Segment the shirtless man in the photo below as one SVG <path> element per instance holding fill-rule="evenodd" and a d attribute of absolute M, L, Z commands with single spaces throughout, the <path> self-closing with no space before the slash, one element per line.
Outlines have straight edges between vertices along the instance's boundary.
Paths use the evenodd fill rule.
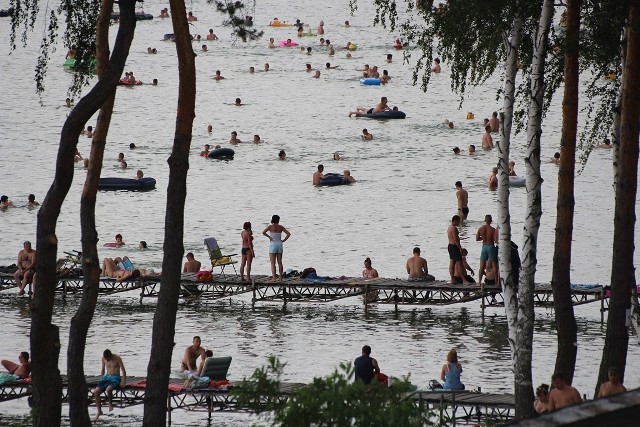
<path fill-rule="evenodd" d="M 206 359 L 206 354 L 205 349 L 201 347 L 201 338 L 198 336 L 194 336 L 192 343 L 192 345 L 188 346 L 185 350 L 182 362 L 181 363 L 180 371 L 185 373 L 190 372 L 197 372 L 197 359 L 199 355 L 203 361 Z"/>
<path fill-rule="evenodd" d="M 430 275 L 428 272 L 428 268 L 427 261 L 419 255 L 421 252 L 419 247 L 415 247 L 413 250 L 413 256 L 408 259 L 406 263 L 406 268 L 408 275 L 408 281 L 431 281 L 435 280 L 434 276 Z"/>
<path fill-rule="evenodd" d="M 210 146 L 209 144 L 205 144 L 204 147 L 205 148 L 201 151 L 200 156 L 204 157 L 208 157 L 209 151 L 210 153 Z"/>
<path fill-rule="evenodd" d="M 463 187 L 461 181 L 457 181 L 455 184 L 458 209 L 458 214 L 460 217 L 462 223 L 467 217 L 469 212 L 468 205 L 468 193 Z"/>
<path fill-rule="evenodd" d="M 208 34 L 207 35 L 207 40 L 213 41 L 214 40 L 218 40 L 217 34 L 213 33 L 213 29 L 210 29 Z"/>
<path fill-rule="evenodd" d="M 482 145 L 483 149 L 489 150 L 494 148 L 494 146 L 491 134 L 491 127 L 492 126 L 489 125 L 485 126 L 485 133 L 483 136 L 482 141 Z"/>
<path fill-rule="evenodd" d="M 94 391 L 94 396 L 97 409 L 96 421 L 102 413 L 101 408 L 101 396 L 102 391 L 106 391 L 110 412 L 113 410 L 112 395 L 114 389 L 125 387 L 127 374 L 122 359 L 117 354 L 113 354 L 108 348 L 103 353 L 101 372 L 102 378 Z"/>
<path fill-rule="evenodd" d="M 579 392 L 573 387 L 566 383 L 564 375 L 558 371 L 552 377 L 552 382 L 555 388 L 549 394 L 549 412 L 568 406 L 583 402 Z"/>
<path fill-rule="evenodd" d="M 498 177 L 497 179 L 498 168 L 493 166 L 492 171 L 490 177 L 489 177 L 487 186 L 490 190 L 494 190 L 498 188 Z"/>
<path fill-rule="evenodd" d="M 318 186 L 320 185 L 320 181 L 324 178 L 323 172 L 324 168 L 322 164 L 318 165 L 317 170 L 313 175 L 313 184 L 314 186 Z"/>
<path fill-rule="evenodd" d="M 435 73 L 441 73 L 441 67 L 440 62 L 441 62 L 439 58 L 435 58 L 434 60 L 434 64 L 432 68 L 432 72 Z"/>
<path fill-rule="evenodd" d="M 14 280 L 20 289 L 18 295 L 24 295 L 26 286 L 33 282 L 35 272 L 36 260 L 36 251 L 32 249 L 31 242 L 25 241 L 23 244 L 23 248 L 18 254 L 17 264 L 18 269 L 14 275 Z"/>
<path fill-rule="evenodd" d="M 603 140 L 603 142 L 597 144 L 596 147 L 600 148 L 611 149 L 612 147 L 610 140 L 607 138 Z"/>
<path fill-rule="evenodd" d="M 468 151 L 469 155 L 474 155 L 476 151 L 476 146 L 472 144 L 470 146 L 469 144 Z"/>
<path fill-rule="evenodd" d="M 30 374 L 31 370 L 29 359 L 29 352 L 21 352 L 19 356 L 19 364 L 7 360 L 3 360 L 0 362 L 5 369 L 11 374 L 21 379 L 27 378 Z"/>
<path fill-rule="evenodd" d="M 620 373 L 618 369 L 614 367 L 608 368 L 608 375 L 609 381 L 604 383 L 600 386 L 598 394 L 598 398 L 600 398 L 608 396 L 627 392 L 627 390 L 620 382 Z"/>
<path fill-rule="evenodd" d="M 387 97 L 381 97 L 381 101 L 373 108 L 372 112 L 374 113 L 378 113 L 383 112 L 387 110 L 391 110 L 391 108 L 387 105 L 388 99 L 387 101 Z"/>
<path fill-rule="evenodd" d="M 190 252 L 186 254 L 186 258 L 187 260 L 184 265 L 183 272 L 186 273 L 196 273 L 200 270 L 201 266 L 201 262 L 196 260 L 195 261 L 194 253 Z"/>
<path fill-rule="evenodd" d="M 371 140 L 373 139 L 373 135 L 371 133 L 370 134 L 366 128 L 362 130 L 362 133 L 361 138 L 364 140 Z"/>
<path fill-rule="evenodd" d="M 213 78 L 214 80 L 219 81 L 224 79 L 226 78 L 222 76 L 220 70 L 216 70 L 215 75 Z"/>
<path fill-rule="evenodd" d="M 188 13 L 188 19 L 187 17 L 188 22 L 191 22 L 196 21 L 199 19 L 196 16 L 195 17 L 191 11 L 189 12 Z"/>
<path fill-rule="evenodd" d="M 492 215 L 485 215 L 485 224 L 478 229 L 476 236 L 476 241 L 482 241 L 482 247 L 480 257 L 480 261 L 478 282 L 482 284 L 482 277 L 488 260 L 491 265 L 492 270 L 497 274 L 498 270 L 497 257 L 497 249 L 495 245 L 497 236 L 496 229 L 491 226 L 492 220 Z M 495 276 L 494 280 L 499 279 Z"/>
<path fill-rule="evenodd" d="M 462 278 L 462 284 L 470 284 L 466 277 L 465 270 L 462 263 L 462 248 L 460 243 L 459 234 L 457 226 L 460 225 L 461 219 L 457 214 L 452 217 L 451 223 L 448 227 L 447 231 L 448 243 L 448 250 L 450 258 L 449 269 L 451 279 L 451 283 L 455 283 L 455 276 Z"/>
<path fill-rule="evenodd" d="M 242 141 L 237 138 L 237 133 L 236 131 L 232 131 L 231 133 L 231 137 L 229 141 L 229 143 L 233 145 L 237 145 L 238 143 L 242 143 Z"/>
<path fill-rule="evenodd" d="M 491 129 L 491 132 L 498 132 L 499 130 L 499 124 L 498 113 L 494 111 L 492 114 L 492 117 L 489 121 L 489 125 Z"/>

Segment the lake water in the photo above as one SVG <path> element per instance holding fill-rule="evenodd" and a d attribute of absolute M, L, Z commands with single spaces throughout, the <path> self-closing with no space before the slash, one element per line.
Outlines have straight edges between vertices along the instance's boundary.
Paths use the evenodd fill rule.
<path fill-rule="evenodd" d="M 396 36 L 371 25 L 375 10 L 363 0 L 355 16 L 349 16 L 348 2 L 300 1 L 285 5 L 273 0 L 259 1 L 250 13 L 265 34 L 259 42 L 235 43 L 212 6 L 197 0 L 186 5 L 199 17 L 191 33 L 204 35 L 213 27 L 220 41 L 193 43 L 197 54 L 197 99 L 185 216 L 185 249 L 205 261 L 204 237 L 215 236 L 225 252 L 240 252 L 242 222 L 251 220 L 256 238 L 253 274 L 269 274 L 268 241 L 259 234 L 275 213 L 293 235 L 285 245 L 284 268 L 315 267 L 320 275 L 359 276 L 366 256 L 383 277 L 405 277 L 404 265 L 414 246 L 420 246 L 436 279 L 448 278 L 446 227 L 456 210 L 454 181 L 461 180 L 470 195 L 470 220 L 461 229 L 462 245 L 469 249 L 469 262 L 477 271 L 480 246 L 473 238 L 486 213 L 497 217 L 496 193 L 486 190 L 486 179 L 496 160 L 496 151 L 454 157 L 452 147 L 481 146 L 482 120 L 503 105 L 495 96 L 501 81 L 497 75 L 469 93 L 461 110 L 456 95 L 451 92 L 447 63 L 441 75 L 433 76 L 428 94 L 411 84 L 412 64 L 403 64 L 402 53 L 391 48 Z M 503 309 L 488 309 L 483 319 L 478 302 L 447 307 L 422 307 L 394 313 L 389 307 L 373 307 L 366 316 L 358 298 L 333 303 L 296 305 L 261 304 L 251 311 L 249 295 L 210 303 L 180 303 L 173 361 L 177 368 L 184 348 L 197 333 L 216 355 L 233 355 L 230 377 L 237 380 L 265 363 L 271 353 L 288 362 L 284 380 L 307 382 L 358 356 L 363 344 L 369 343 L 384 372 L 396 376 L 411 374 L 412 381 L 422 387 L 438 375 L 447 350 L 458 348 L 467 386 L 493 392 L 512 392 L 506 322 Z M 168 167 L 166 162 L 173 142 L 178 86 L 175 45 L 161 39 L 172 30 L 170 19 L 139 22 L 126 69 L 146 83 L 157 77 L 159 86 L 119 87 L 101 176 L 133 177 L 137 168 L 157 180 L 157 190 L 145 193 L 99 192 L 96 224 L 102 242 L 112 241 L 116 232 L 124 235 L 125 250 L 100 249 L 100 257 L 129 255 L 140 266 L 161 269 Z M 0 188 L 18 207 L 0 213 L 0 265 L 12 264 L 24 240 L 35 241 L 37 211 L 24 208 L 29 192 L 42 201 L 53 178 L 60 129 L 68 111 L 63 105 L 71 75 L 63 69 L 64 47 L 53 53 L 41 107 L 34 92 L 33 73 L 42 23 L 37 24 L 28 47 L 8 54 L 9 19 L 2 18 L 0 28 L 5 43 L 0 43 L 0 76 L 7 82 L 0 117 Z M 614 201 L 610 150 L 595 150 L 576 184 L 572 280 L 576 283 L 608 283 L 610 275 Z M 145 375 L 155 303 L 147 299 L 140 305 L 136 292 L 101 298 L 89 333 L 85 372 L 97 375 L 102 351 L 107 347 L 123 357 L 129 375 Z M 579 326 L 579 352 L 574 386 L 592 396 L 606 328 L 600 324 L 599 303 L 575 308 Z M 0 294 L 4 323 L 0 337 L 0 357 L 13 359 L 28 346 L 30 317 L 26 299 L 18 299 L 14 290 Z M 557 182 L 557 166 L 543 163 L 543 215 L 539 237 L 537 282 L 549 282 L 552 268 Z M 300 39 L 302 45 L 314 47 L 311 57 L 294 48 L 267 49 L 268 37 L 297 39 L 293 28 L 273 28 L 266 25 L 274 16 L 293 22 L 297 17 L 315 28 L 321 19 L 337 53 L 331 58 L 314 37 Z M 537 309 L 533 366 L 535 383 L 549 382 L 556 350 L 553 311 Z M 80 249 L 79 200 L 86 171 L 77 163 L 75 178 L 58 223 L 59 250 Z M 407 114 L 406 120 L 372 121 L 347 117 L 356 106 L 372 107 L 383 96 Z M 227 144 L 233 130 L 243 142 L 258 134 L 266 143 L 237 145 L 235 160 L 226 163 L 198 157 L 204 144 Z M 557 97 L 543 125 L 542 158 L 548 160 L 559 147 L 561 98 Z M 310 178 L 320 162 L 328 173 L 349 169 L 358 182 L 348 187 L 313 188 Z M 511 214 L 515 242 L 521 244 L 526 200 L 525 188 L 512 189 Z M 358 71 L 365 63 L 389 70 L 393 82 L 384 87 L 360 86 Z M 57 300 L 54 315 L 66 349 L 68 326 L 78 302 Z M 105 422 L 117 425 L 141 421 L 141 407 L 115 411 Z M 517 134 L 511 148 L 517 171 L 524 173 L 525 137 Z M 26 399 L 2 404 L 2 418 L 26 413 Z M 201 414 L 173 412 L 174 425 L 190 425 L 204 419 Z M 247 415 L 216 415 L 215 424 L 247 425 Z M 145 2 L 145 10 L 156 15 L 169 4 L 153 0 Z M 626 386 L 639 387 L 640 371 L 628 369 Z M 359 46 L 350 60 L 340 48 L 349 41 Z M 640 356 L 635 335 L 628 350 L 631 362 Z M 304 71 L 306 62 L 323 71 L 319 80 Z M 90 139 L 81 136 L 78 148 L 83 155 L 89 155 Z M 122 151 L 130 168 L 121 171 L 115 157 Z M 374 136 L 374 141 L 362 141 L 359 135 L 365 126 Z M 226 79 L 217 83 L 211 77 L 218 69 Z M 136 250 L 139 240 L 148 241 L 149 250 Z M 287 152 L 287 162 L 276 160 L 281 148 Z M 60 357 L 61 371 L 66 371 L 66 351 Z M 442 124 L 446 118 L 456 123 L 452 131 Z M 158 48 L 158 55 L 147 55 L 147 46 Z M 393 53 L 393 63 L 385 64 L 386 53 Z M 346 160 L 331 160 L 337 150 Z M 326 61 L 340 68 L 325 71 Z M 238 96 L 246 106 L 232 106 Z M 475 112 L 474 120 L 465 120 L 468 111 Z M 207 44 L 209 52 L 199 52 L 201 44 Z M 260 72 L 268 61 L 271 71 Z"/>

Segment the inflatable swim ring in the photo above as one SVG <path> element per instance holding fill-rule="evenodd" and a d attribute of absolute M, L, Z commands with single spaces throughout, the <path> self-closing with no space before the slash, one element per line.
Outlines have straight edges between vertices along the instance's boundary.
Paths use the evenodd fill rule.
<path fill-rule="evenodd" d="M 112 177 L 106 177 L 104 178 L 100 178 L 98 186 L 98 190 L 119 190 L 140 191 L 144 191 L 154 189 L 156 185 L 156 181 L 154 178 L 146 177 L 139 179 L 122 178 Z"/>
<path fill-rule="evenodd" d="M 152 20 L 154 15 L 146 13 L 142 12 L 136 12 L 135 15 L 135 19 L 138 20 Z M 111 17 L 112 20 L 116 20 L 120 18 L 120 13 L 118 12 L 112 12 Z"/>
<path fill-rule="evenodd" d="M 356 45 L 352 43 L 350 44 L 349 44 L 347 48 L 349 49 L 347 50 L 353 51 L 357 50 L 357 45 Z"/>
<path fill-rule="evenodd" d="M 13 6 L 8 9 L 0 9 L 0 17 L 8 17 L 12 15 L 14 10 Z"/>
<path fill-rule="evenodd" d="M 368 118 L 377 119 L 405 119 L 406 115 L 404 112 L 396 110 L 388 110 L 383 112 L 377 113 L 370 113 L 356 114 L 356 117 Z"/>
<path fill-rule="evenodd" d="M 293 41 L 289 42 L 286 40 L 282 40 L 278 42 L 278 46 L 281 47 L 295 47 L 299 45 L 298 43 L 292 40 Z"/>
<path fill-rule="evenodd" d="M 75 62 L 76 62 L 75 58 L 69 58 L 67 59 L 66 59 L 63 65 L 65 67 L 71 68 L 75 66 Z"/>
<path fill-rule="evenodd" d="M 138 80 L 137 80 L 134 82 L 128 80 L 122 79 L 120 79 L 118 84 L 121 85 L 129 86 L 136 85 L 142 85 L 143 83 L 142 81 Z"/>
<path fill-rule="evenodd" d="M 343 175 L 334 173 L 329 173 L 324 175 L 324 178 L 320 180 L 320 186 L 330 186 L 347 185 L 351 183 L 345 179 Z"/>
<path fill-rule="evenodd" d="M 381 80 L 377 78 L 362 78 L 361 80 L 360 78 L 360 83 L 364 85 L 373 85 L 378 86 L 381 84 Z"/>
<path fill-rule="evenodd" d="M 269 25 L 275 27 L 290 27 L 293 25 L 285 22 L 286 21 L 272 20 Z"/>
<path fill-rule="evenodd" d="M 472 112 L 468 112 L 466 116 L 466 119 L 471 120 L 469 119 L 474 119 L 475 117 L 473 113 Z"/>
<path fill-rule="evenodd" d="M 209 158 L 220 160 L 233 160 L 234 156 L 235 153 L 233 149 L 229 148 L 219 148 L 213 150 L 209 152 L 208 157 Z"/>
<path fill-rule="evenodd" d="M 524 177 L 516 176 L 509 176 L 509 186 L 512 187 L 524 187 L 526 184 L 526 180 Z"/>

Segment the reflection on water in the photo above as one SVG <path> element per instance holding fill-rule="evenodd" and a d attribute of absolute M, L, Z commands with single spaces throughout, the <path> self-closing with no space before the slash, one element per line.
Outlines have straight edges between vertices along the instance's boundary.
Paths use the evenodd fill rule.
<path fill-rule="evenodd" d="M 216 236 L 225 253 L 239 252 L 241 223 L 252 220 L 255 237 L 254 274 L 268 273 L 267 240 L 259 234 L 275 212 L 293 235 L 285 245 L 284 266 L 302 270 L 313 265 L 321 276 L 360 275 L 363 259 L 369 256 L 382 277 L 405 277 L 405 262 L 414 246 L 420 246 L 436 278 L 448 277 L 446 228 L 456 210 L 454 183 L 460 179 L 469 193 L 470 217 L 459 230 L 471 266 L 476 270 L 480 249 L 474 235 L 487 212 L 497 218 L 496 195 L 484 187 L 497 153 L 452 156 L 453 146 L 480 145 L 483 118 L 502 106 L 495 98 L 500 76 L 492 76 L 483 87 L 469 91 L 462 111 L 450 89 L 447 63 L 441 76 L 433 76 L 428 94 L 411 85 L 411 68 L 396 55 L 394 64 L 384 64 L 394 79 L 387 87 L 361 87 L 355 69 L 365 63 L 382 65 L 395 37 L 371 26 L 374 11 L 363 1 L 355 16 L 349 17 L 347 3 L 301 0 L 286 5 L 272 0 L 258 2 L 254 16 L 258 26 L 279 15 L 314 23 L 324 19 L 328 35 L 338 47 L 348 40 L 360 46 L 349 61 L 341 50 L 331 59 L 318 47 L 310 57 L 289 49 L 267 49 L 267 38 L 286 39 L 290 30 L 264 27 L 266 40 L 233 45 L 219 15 L 203 0 L 188 4 L 199 18 L 191 30 L 204 35 L 210 27 L 222 38 L 196 57 L 198 90 L 185 216 L 185 250 L 206 261 L 203 237 Z M 329 373 L 341 362 L 354 360 L 363 344 L 370 344 L 385 373 L 398 376 L 411 374 L 412 381 L 423 387 L 438 375 L 448 349 L 457 347 L 464 369 L 463 382 L 493 392 L 511 392 L 511 372 L 504 309 L 488 308 L 483 318 L 478 302 L 446 307 L 394 308 L 370 306 L 366 314 L 358 298 L 333 303 L 300 305 L 260 304 L 252 311 L 249 295 L 208 303 L 180 303 L 172 364 L 177 367 L 183 350 L 195 334 L 203 337 L 203 345 L 216 353 L 233 355 L 231 379 L 242 378 L 275 354 L 288 363 L 284 379 L 304 382 Z M 127 68 L 144 81 L 159 78 L 158 87 L 119 88 L 105 156 L 104 176 L 131 177 L 138 168 L 158 182 L 156 190 L 144 193 L 99 192 L 97 203 L 97 227 L 101 243 L 111 241 L 116 233 L 124 234 L 125 250 L 100 249 L 100 257 L 129 255 L 138 266 L 161 269 L 168 165 L 175 123 L 177 84 L 175 45 L 160 41 L 164 33 L 172 32 L 170 20 L 139 21 Z M 60 129 L 68 111 L 62 106 L 71 76 L 60 67 L 62 49 L 53 55 L 42 108 L 33 92 L 32 72 L 38 43 L 8 55 L 7 43 L 0 43 L 0 76 L 12 76 L 0 110 L 0 191 L 22 207 L 31 192 L 41 201 L 52 180 Z M 612 224 L 611 151 L 595 150 L 583 173 L 577 177 L 572 279 L 577 283 L 608 283 L 610 272 Z M 101 297 L 89 332 L 85 371 L 97 374 L 105 346 L 122 356 L 130 374 L 145 375 L 155 303 L 152 299 L 140 303 L 136 291 L 116 297 Z M 582 393 L 591 393 L 600 359 L 604 332 L 597 303 L 576 308 L 579 325 L 579 351 L 575 384 Z M 0 334 L 0 357 L 10 357 L 28 346 L 30 316 L 26 301 L 11 291 L 0 294 L 3 324 Z M 537 281 L 550 281 L 555 221 L 557 167 L 543 162 L 543 214 L 540 232 Z M 0 265 L 13 263 L 23 240 L 34 240 L 37 211 L 19 207 L 0 212 Z M 536 310 L 533 369 L 535 382 L 549 381 L 556 345 L 554 318 L 551 310 Z M 85 170 L 77 164 L 73 185 L 61 213 L 58 229 L 61 250 L 80 249 L 79 204 Z M 381 122 L 346 117 L 357 106 L 371 106 L 383 95 L 407 113 L 407 120 Z M 234 129 L 244 141 L 259 133 L 266 143 L 237 145 L 235 161 L 208 161 L 197 156 L 204 144 L 225 144 Z M 328 173 L 349 169 L 358 182 L 348 187 L 312 188 L 311 175 L 320 162 Z M 543 161 L 559 148 L 560 100 L 556 100 L 545 120 L 542 147 Z M 516 243 L 520 243 L 526 203 L 526 191 L 518 187 L 511 192 L 511 218 Z M 77 299 L 57 300 L 53 318 L 60 327 L 64 350 Z M 140 424 L 141 408 L 130 408 L 106 418 L 105 424 Z M 512 154 L 517 170 L 524 174 L 525 136 L 514 136 Z M 320 68 L 328 61 L 340 67 L 314 80 L 303 70 L 307 61 Z M 3 403 L 0 421 L 26 412 L 26 401 Z M 178 426 L 204 422 L 202 415 L 175 412 L 173 419 Z M 215 424 L 246 425 L 247 415 L 226 415 L 214 418 Z M 640 372 L 629 371 L 625 380 L 631 389 L 640 383 Z M 123 151 L 131 169 L 119 170 L 115 157 Z M 145 1 L 147 11 L 161 10 L 167 2 Z M 250 65 L 260 69 L 267 60 L 273 71 L 248 74 Z M 85 156 L 90 150 L 90 140 L 81 136 L 78 147 Z M 364 143 L 359 136 L 364 126 L 376 137 Z M 228 79 L 215 83 L 210 77 L 219 68 Z M 0 19 L 0 33 L 8 35 L 10 21 Z M 640 350 L 632 344 L 628 360 L 637 360 Z M 247 105 L 239 108 L 228 104 L 239 96 Z M 287 162 L 276 161 L 280 148 L 287 152 Z M 147 251 L 134 249 L 141 239 L 149 243 Z M 330 160 L 334 151 L 341 151 L 345 161 Z M 441 124 L 446 118 L 456 123 L 452 131 Z M 60 366 L 65 371 L 66 351 L 61 351 Z M 149 46 L 158 48 L 158 55 L 146 55 Z M 474 111 L 477 119 L 465 120 L 466 111 Z M 339 26 L 347 19 L 354 25 L 349 29 Z"/>

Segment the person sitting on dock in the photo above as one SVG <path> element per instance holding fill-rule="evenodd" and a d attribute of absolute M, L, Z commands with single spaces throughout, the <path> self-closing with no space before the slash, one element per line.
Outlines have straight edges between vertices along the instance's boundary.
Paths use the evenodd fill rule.
<path fill-rule="evenodd" d="M 549 385 L 542 383 L 536 390 L 536 399 L 534 403 L 534 407 L 535 411 L 539 414 L 545 413 L 549 411 Z"/>
<path fill-rule="evenodd" d="M 8 360 L 3 360 L 0 362 L 5 369 L 11 374 L 20 379 L 27 378 L 31 372 L 31 368 L 29 360 L 29 352 L 23 351 L 18 356 L 19 360 L 18 364 Z"/>
<path fill-rule="evenodd" d="M 433 281 L 435 280 L 434 276 L 430 275 L 428 272 L 428 268 L 427 261 L 419 255 L 422 253 L 419 247 L 415 247 L 413 250 L 413 256 L 408 259 L 406 263 L 406 268 L 408 275 L 408 281 L 414 282 L 417 281 Z"/>
<path fill-rule="evenodd" d="M 200 377 L 203 371 L 205 363 L 206 363 L 206 359 L 202 360 L 201 361 L 195 376 Z M 211 350 L 206 350 L 205 352 L 206 358 L 214 357 L 213 356 L 213 351 Z"/>
<path fill-rule="evenodd" d="M 549 411 L 553 411 L 568 406 L 583 402 L 579 392 L 573 387 L 566 383 L 564 375 L 557 371 L 552 377 L 552 383 L 555 388 L 549 393 Z"/>
<path fill-rule="evenodd" d="M 466 259 L 468 253 L 467 249 L 463 248 L 461 251 L 462 255 L 462 261 L 463 271 L 465 274 L 465 279 L 471 283 L 475 283 L 475 279 L 472 277 L 474 273 L 473 269 L 471 268 Z M 457 275 L 453 277 L 456 284 L 462 283 L 463 279 L 459 276 Z M 467 271 L 471 272 L 469 273 L 471 274 L 466 274 Z"/>
<path fill-rule="evenodd" d="M 205 349 L 201 347 L 201 338 L 198 336 L 194 336 L 193 340 L 191 345 L 186 348 L 181 362 L 180 371 L 186 374 L 193 373 L 197 372 L 197 359 L 200 355 L 202 361 L 205 361 L 207 356 L 206 355 Z"/>
<path fill-rule="evenodd" d="M 610 380 L 604 383 L 600 386 L 598 394 L 598 398 L 600 398 L 613 395 L 627 392 L 627 390 L 620 381 L 620 373 L 617 367 L 610 367 L 608 370 L 608 379 Z"/>
<path fill-rule="evenodd" d="M 367 279 L 378 278 L 378 274 L 377 270 L 372 267 L 372 262 L 371 260 L 368 256 L 364 261 L 364 269 L 362 273 L 362 277 Z"/>
<path fill-rule="evenodd" d="M 362 355 L 354 360 L 354 371 L 355 381 L 360 380 L 366 384 L 370 384 L 376 374 L 381 372 L 377 361 L 375 358 L 370 357 L 371 351 L 371 347 L 365 344 L 362 349 Z"/>
<path fill-rule="evenodd" d="M 147 271 L 133 268 L 133 263 L 125 255 L 122 259 L 118 258 L 104 258 L 102 267 L 101 276 L 104 277 L 114 278 L 118 282 L 124 281 L 144 275 Z"/>
<path fill-rule="evenodd" d="M 184 265 L 183 272 L 186 273 L 196 273 L 200 270 L 201 266 L 201 262 L 196 260 L 193 253 L 191 252 L 190 252 L 186 254 L 186 258 L 187 260 Z"/>
<path fill-rule="evenodd" d="M 32 249 L 30 240 L 23 243 L 23 249 L 18 254 L 17 264 L 18 268 L 13 277 L 15 282 L 18 286 L 19 290 L 18 296 L 24 295 L 26 286 L 30 284 L 34 281 L 36 262 L 36 251 Z"/>
<path fill-rule="evenodd" d="M 460 380 L 460 376 L 463 371 L 461 364 L 459 364 L 456 350 L 451 349 L 447 355 L 447 362 L 442 366 L 441 375 L 441 380 L 444 381 L 443 389 L 448 390 L 465 390 L 465 386 Z"/>
<path fill-rule="evenodd" d="M 103 414 L 101 410 L 101 396 L 102 391 L 105 391 L 107 395 L 109 407 L 109 412 L 113 411 L 112 394 L 114 389 L 122 388 L 126 386 L 126 382 L 127 374 L 121 357 L 116 354 L 114 354 L 107 348 L 103 353 L 101 372 L 102 378 L 95 389 L 94 394 L 97 410 L 96 420 Z"/>

